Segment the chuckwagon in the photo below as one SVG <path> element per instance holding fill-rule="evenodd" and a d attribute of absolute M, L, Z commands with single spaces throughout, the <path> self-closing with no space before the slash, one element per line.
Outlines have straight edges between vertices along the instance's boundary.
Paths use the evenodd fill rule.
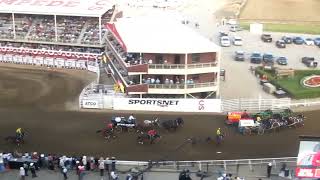
<path fill-rule="evenodd" d="M 245 112 L 235 111 L 237 112 L 229 112 L 227 113 L 226 124 L 230 125 L 234 125 L 237 126 L 240 120 L 245 119 L 250 119 L 248 114 Z"/>

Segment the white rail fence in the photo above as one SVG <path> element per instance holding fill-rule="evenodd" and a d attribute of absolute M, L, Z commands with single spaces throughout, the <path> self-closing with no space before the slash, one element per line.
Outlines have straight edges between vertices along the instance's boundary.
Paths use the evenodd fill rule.
<path fill-rule="evenodd" d="M 284 157 L 280 158 L 272 158 L 250 159 L 223 160 L 212 160 L 190 161 L 148 161 L 150 162 L 144 161 L 117 161 L 117 166 L 120 167 L 133 167 L 131 166 L 139 167 L 139 169 L 150 167 L 150 171 L 178 171 L 182 169 L 188 169 L 192 172 L 197 172 L 198 170 L 218 173 L 219 172 L 226 172 L 231 173 L 229 172 L 238 173 L 235 171 L 239 171 L 239 166 L 244 166 L 250 170 L 250 171 L 254 171 L 255 168 L 266 168 L 267 164 L 272 163 L 274 171 L 278 170 L 279 171 L 283 164 L 286 164 L 288 169 L 289 167 L 292 171 L 296 167 L 297 157 Z"/>
<path fill-rule="evenodd" d="M 290 98 L 278 99 L 264 99 L 260 98 L 256 99 L 251 99 L 242 98 L 238 99 L 223 99 L 222 102 L 222 112 L 239 111 L 241 111 L 246 110 L 250 112 L 255 111 L 261 111 L 269 109 L 274 110 L 284 109 L 292 107 L 291 106 L 291 100 Z"/>

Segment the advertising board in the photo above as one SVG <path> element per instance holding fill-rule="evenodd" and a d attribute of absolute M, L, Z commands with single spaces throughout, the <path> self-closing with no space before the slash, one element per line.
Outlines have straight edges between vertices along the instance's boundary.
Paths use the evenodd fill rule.
<path fill-rule="evenodd" d="M 183 112 L 221 112 L 221 100 L 219 99 L 148 99 L 142 98 L 144 99 L 136 98 L 114 98 L 113 103 L 114 110 L 128 110 L 151 111 L 160 111 Z"/>
<path fill-rule="evenodd" d="M 302 178 L 320 178 L 320 138 L 315 139 L 314 138 L 310 139 L 303 139 L 300 141 L 299 152 L 297 161 L 296 176 Z"/>
<path fill-rule="evenodd" d="M 94 72 L 97 73 L 98 69 L 98 67 L 97 66 L 89 65 L 88 66 L 88 71 Z"/>
<path fill-rule="evenodd" d="M 92 100 L 83 100 L 82 103 L 83 104 L 82 107 L 85 108 L 94 109 L 98 109 L 99 108 L 98 101 Z"/>

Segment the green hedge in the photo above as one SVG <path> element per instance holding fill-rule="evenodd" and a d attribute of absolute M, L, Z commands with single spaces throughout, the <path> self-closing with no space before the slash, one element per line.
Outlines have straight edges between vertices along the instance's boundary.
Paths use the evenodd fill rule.
<path fill-rule="evenodd" d="M 306 76 L 313 75 L 320 75 L 320 70 L 296 70 L 295 72 L 295 76 L 293 77 L 278 79 L 275 78 L 275 72 L 273 71 L 267 70 L 263 70 L 263 68 L 262 67 L 258 67 L 255 72 L 261 76 L 264 74 L 266 74 L 268 78 L 268 80 L 278 88 L 282 88 L 284 90 L 293 98 L 298 99 L 311 98 L 315 98 L 320 97 L 320 88 L 311 88 L 305 87 L 301 84 L 301 80 Z"/>

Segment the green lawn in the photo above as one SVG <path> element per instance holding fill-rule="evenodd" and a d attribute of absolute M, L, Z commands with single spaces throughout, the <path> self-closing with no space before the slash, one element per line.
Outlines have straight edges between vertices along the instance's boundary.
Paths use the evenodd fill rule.
<path fill-rule="evenodd" d="M 299 70 L 295 71 L 295 76 L 291 78 L 289 78 L 275 79 L 274 76 L 273 72 L 267 71 L 265 71 L 258 67 L 257 72 L 259 74 L 266 74 L 271 82 L 273 84 L 283 89 L 290 94 L 291 97 L 297 99 L 311 98 L 315 98 L 320 97 L 320 87 L 318 88 L 310 88 L 306 87 L 301 84 L 301 80 L 305 77 L 311 75 L 320 75 L 320 70 Z"/>
<path fill-rule="evenodd" d="M 309 98 L 313 98 L 320 97 L 320 88 L 312 88 L 304 87 L 301 83 L 301 79 L 306 76 L 299 75 L 294 76 L 296 77 L 283 79 L 277 80 L 275 80 L 276 84 L 289 93 L 293 98 L 298 99 Z"/>
<path fill-rule="evenodd" d="M 284 32 L 295 33 L 314 34 L 320 34 L 320 24 L 282 24 L 264 23 L 264 31 L 277 32 Z M 249 30 L 250 27 L 250 23 L 246 22 L 240 22 L 240 26 L 247 30 Z"/>

